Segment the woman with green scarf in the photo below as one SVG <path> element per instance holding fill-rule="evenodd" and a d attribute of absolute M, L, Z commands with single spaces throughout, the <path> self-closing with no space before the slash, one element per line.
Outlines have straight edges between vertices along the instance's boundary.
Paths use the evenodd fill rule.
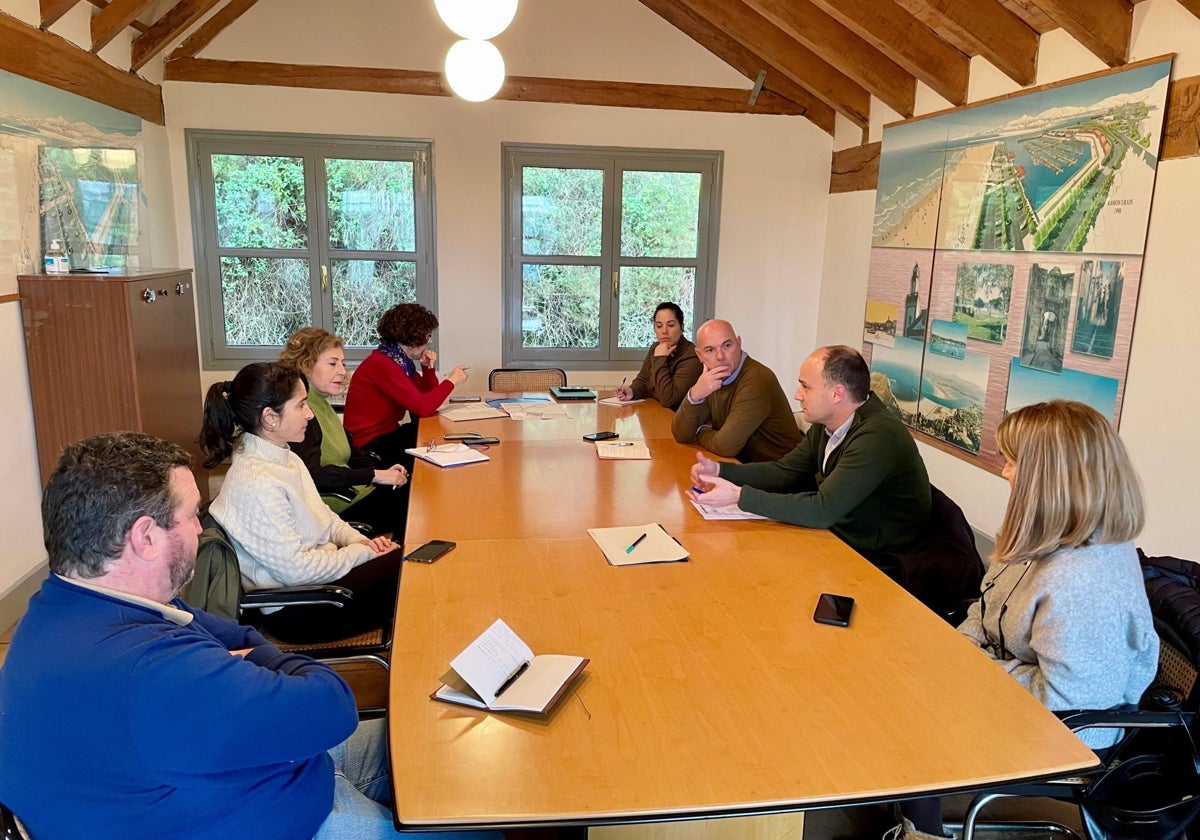
<path fill-rule="evenodd" d="M 313 413 L 303 442 L 290 444 L 291 449 L 304 461 L 325 503 L 345 521 L 367 523 L 379 534 L 392 532 L 394 541 L 403 541 L 408 497 L 407 487 L 402 493 L 390 492 L 408 484 L 408 471 L 399 463 L 383 469 L 374 457 L 353 446 L 328 399 L 342 393 L 347 375 L 344 360 L 344 341 L 323 328 L 305 327 L 289 337 L 278 361 L 292 368 L 304 377 L 308 385 L 308 404 Z"/>

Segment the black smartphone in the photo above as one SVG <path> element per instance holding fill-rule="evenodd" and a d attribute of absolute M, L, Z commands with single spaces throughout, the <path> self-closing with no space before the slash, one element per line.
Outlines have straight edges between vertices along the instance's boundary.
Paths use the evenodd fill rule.
<path fill-rule="evenodd" d="M 463 438 L 462 442 L 468 445 L 482 445 L 486 446 L 499 444 L 501 440 L 497 437 L 491 436 L 470 436 L 472 437 Z"/>
<path fill-rule="evenodd" d="M 619 434 L 613 431 L 597 431 L 597 432 L 586 434 L 582 436 L 583 440 L 591 442 L 607 440 L 618 438 Z"/>
<path fill-rule="evenodd" d="M 450 396 L 448 401 L 451 403 L 457 403 L 480 402 L 482 398 L 476 394 L 472 396 Z"/>
<path fill-rule="evenodd" d="M 430 563 L 435 562 L 443 556 L 453 550 L 456 546 L 456 542 L 441 540 L 432 540 L 411 551 L 404 559 L 411 562 Z"/>
<path fill-rule="evenodd" d="M 466 433 L 451 433 L 444 435 L 444 438 L 449 441 L 461 441 L 474 440 L 483 437 L 481 433 L 475 432 L 470 432 Z"/>
<path fill-rule="evenodd" d="M 855 602 L 852 597 L 824 593 L 819 596 L 818 603 L 813 617 L 815 622 L 843 627 L 848 627 Z"/>

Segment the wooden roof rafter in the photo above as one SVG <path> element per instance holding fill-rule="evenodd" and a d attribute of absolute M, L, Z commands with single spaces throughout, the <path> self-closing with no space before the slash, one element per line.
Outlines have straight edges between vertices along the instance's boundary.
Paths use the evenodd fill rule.
<path fill-rule="evenodd" d="M 227 4 L 214 14 L 171 53 L 171 57 L 190 57 L 196 55 L 207 46 L 223 31 L 256 4 L 258 0 L 230 0 Z"/>
<path fill-rule="evenodd" d="M 894 0 L 898 5 L 938 33 L 945 40 L 967 55 L 980 55 L 1020 86 L 1028 86 L 1035 83 L 1040 36 L 1038 31 L 996 0 Z"/>
<path fill-rule="evenodd" d="M 142 67 L 216 5 L 221 0 L 179 0 L 150 27 L 148 31 L 140 35 L 133 40 L 131 51 L 131 70 L 136 71 Z"/>
<path fill-rule="evenodd" d="M 830 106 L 790 79 L 782 72 L 709 23 L 706 19 L 672 0 L 639 0 L 642 4 L 747 78 L 756 80 L 760 71 L 767 71 L 763 89 L 775 93 L 804 107 L 803 115 L 828 134 L 833 134 L 835 127 L 835 112 Z"/>
<path fill-rule="evenodd" d="M 863 129 L 869 124 L 870 92 L 748 6 L 743 0 L 674 0 L 705 18 L 714 26 L 771 65 L 776 67 L 790 80 L 803 87 Z"/>
<path fill-rule="evenodd" d="M 1127 63 L 1132 32 L 1133 7 L 1130 0 L 1037 0 L 1039 7 L 1044 11 L 1069 34 L 1110 67 L 1116 67 Z"/>

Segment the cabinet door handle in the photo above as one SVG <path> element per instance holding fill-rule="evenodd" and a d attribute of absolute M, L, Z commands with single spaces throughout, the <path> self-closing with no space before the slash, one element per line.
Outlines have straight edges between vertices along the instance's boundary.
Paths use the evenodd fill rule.
<path fill-rule="evenodd" d="M 186 290 L 190 289 L 190 283 L 178 283 L 175 288 L 178 295 L 182 296 Z"/>
<path fill-rule="evenodd" d="M 146 288 L 142 293 L 143 300 L 147 303 L 154 303 L 157 298 L 157 294 L 153 288 Z"/>

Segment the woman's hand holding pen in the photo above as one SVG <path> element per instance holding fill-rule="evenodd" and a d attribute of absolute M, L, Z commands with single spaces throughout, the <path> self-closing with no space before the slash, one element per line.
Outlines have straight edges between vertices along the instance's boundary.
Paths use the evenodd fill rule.
<path fill-rule="evenodd" d="M 633 399 L 633 393 L 632 388 L 625 385 L 627 377 L 623 377 L 621 383 L 616 388 L 614 393 L 617 398 L 622 401 L 628 401 Z"/>

